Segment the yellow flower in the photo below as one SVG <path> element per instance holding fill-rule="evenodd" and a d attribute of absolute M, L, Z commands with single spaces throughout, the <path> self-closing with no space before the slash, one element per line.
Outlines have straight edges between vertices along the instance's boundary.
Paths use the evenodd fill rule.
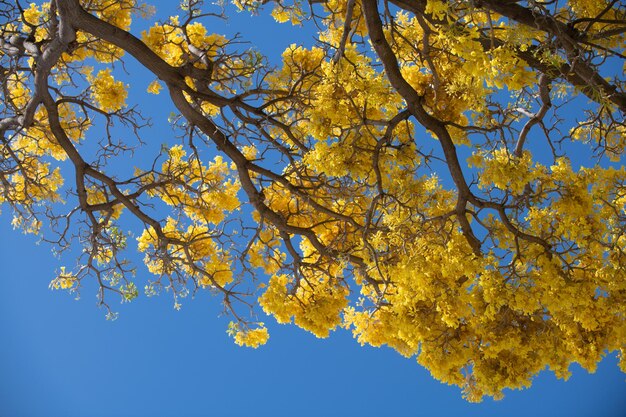
<path fill-rule="evenodd" d="M 116 81 L 111 74 L 111 69 L 107 68 L 106 69 L 99 71 L 95 78 L 89 76 L 88 81 L 92 82 L 91 95 L 92 99 L 97 103 L 102 110 L 109 112 L 114 112 L 122 109 L 125 105 L 127 94 L 126 86 L 120 81 Z"/>
<path fill-rule="evenodd" d="M 154 81 L 150 83 L 147 89 L 147 91 L 148 93 L 157 95 L 159 94 L 162 87 L 158 80 L 154 80 Z"/>
<path fill-rule="evenodd" d="M 287 10 L 284 9 L 280 7 L 275 7 L 271 13 L 272 17 L 278 22 L 280 23 L 284 23 L 290 20 L 290 16 Z"/>
<path fill-rule="evenodd" d="M 269 334 L 263 323 L 259 323 L 261 327 L 257 329 L 250 330 L 250 329 L 243 330 L 239 329 L 235 330 L 234 336 L 235 342 L 238 346 L 245 346 L 249 347 L 256 348 L 267 343 L 269 338 Z"/>
<path fill-rule="evenodd" d="M 73 274 L 67 273 L 64 266 L 61 266 L 59 275 L 55 279 L 50 282 L 50 288 L 55 289 L 70 289 L 74 286 L 77 281 L 77 277 Z"/>
<path fill-rule="evenodd" d="M 26 22 L 32 25 L 38 25 L 41 14 L 40 10 L 38 9 L 36 4 L 34 3 L 30 3 L 29 8 L 24 10 L 23 17 L 25 22 Z"/>

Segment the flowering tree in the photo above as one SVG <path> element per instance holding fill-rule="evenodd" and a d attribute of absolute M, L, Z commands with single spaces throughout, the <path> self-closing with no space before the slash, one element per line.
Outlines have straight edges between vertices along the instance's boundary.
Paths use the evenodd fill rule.
<path fill-rule="evenodd" d="M 130 29 L 132 16 L 150 17 L 150 8 L 133 0 L 54 0 L 40 5 L 1 0 L 0 78 L 3 105 L 0 116 L 0 203 L 12 209 L 14 226 L 42 236 L 59 251 L 78 245 L 82 249 L 76 267 L 62 268 L 50 287 L 76 292 L 95 281 L 100 305 L 114 318 L 108 302 L 116 294 L 126 301 L 168 290 L 177 306 L 188 293 L 207 290 L 221 297 L 225 309 L 233 318 L 229 330 L 237 344 L 256 347 L 266 342 L 269 334 L 259 319 L 259 307 L 281 323 L 293 323 L 323 338 L 340 325 L 350 329 L 361 344 L 389 345 L 406 357 L 414 357 L 439 380 L 462 387 L 468 400 L 502 396 L 502 389 L 525 387 L 545 366 L 564 378 L 572 361 L 592 371 L 605 352 L 619 350 L 626 370 L 626 169 L 621 165 L 626 138 L 625 46 L 626 6 L 617 0 L 527 1 L 499 0 L 358 0 L 274 1 L 269 4 L 276 22 L 319 25 L 317 45 L 309 49 L 294 45 L 284 51 L 279 69 L 272 68 L 257 49 L 242 50 L 235 40 L 210 32 L 210 22 L 227 11 L 192 0 L 182 2 L 180 15 L 158 23 L 139 34 Z M 125 61 L 135 60 L 154 76 L 147 91 L 178 109 L 170 121 L 177 133 L 161 151 L 146 157 L 142 134 L 146 119 L 117 74 Z M 130 152 L 143 152 L 129 175 L 114 164 Z M 267 1 L 233 0 L 235 8 L 256 13 Z M 127 259 L 135 249 L 142 253 L 151 279 Z M 138 140 L 117 142 L 111 132 L 121 127 Z"/>

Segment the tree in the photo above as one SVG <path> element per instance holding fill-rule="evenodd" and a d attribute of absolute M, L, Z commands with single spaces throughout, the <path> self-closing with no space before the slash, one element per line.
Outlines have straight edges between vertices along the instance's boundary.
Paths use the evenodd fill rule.
<path fill-rule="evenodd" d="M 210 31 L 210 22 L 232 9 L 185 0 L 180 14 L 135 35 L 130 28 L 132 17 L 150 18 L 150 7 L 131 0 L 57 0 L 37 5 L 3 0 L 0 66 L 3 106 L 1 118 L 0 201 L 13 210 L 13 224 L 48 241 L 59 253 L 80 246 L 77 267 L 62 268 L 50 286 L 76 293 L 94 281 L 100 305 L 115 319 L 108 302 L 113 294 L 132 302 L 142 285 L 148 297 L 166 290 L 173 295 L 176 309 L 187 294 L 207 290 L 221 297 L 225 310 L 234 318 L 228 329 L 237 344 L 256 347 L 266 342 L 269 334 L 259 319 L 260 308 L 281 323 L 293 323 L 323 338 L 340 325 L 351 329 L 360 344 L 387 345 L 425 366 L 437 380 L 462 387 L 468 400 L 502 396 L 502 389 L 528 387 L 533 376 L 547 367 L 565 379 L 572 361 L 592 371 L 607 351 L 620 351 L 622 369 L 626 371 L 626 173 L 622 164 L 626 135 L 625 47 L 626 5 L 616 0 L 543 1 L 333 0 L 303 2 L 234 0 L 235 7 L 253 13 L 268 5 L 277 22 L 298 25 L 312 21 L 320 27 L 316 47 L 291 46 L 284 51 L 280 68 L 272 68 L 258 50 Z M 141 128 L 149 123 L 116 76 L 126 61 L 134 59 L 155 76 L 147 91 L 176 106 L 170 120 L 178 136 L 149 158 L 132 159 L 132 173 L 119 166 L 133 152 L 146 152 Z M 132 231 L 153 279 L 129 261 L 134 246 Z M 116 141 L 113 132 L 123 127 L 136 141 Z"/>

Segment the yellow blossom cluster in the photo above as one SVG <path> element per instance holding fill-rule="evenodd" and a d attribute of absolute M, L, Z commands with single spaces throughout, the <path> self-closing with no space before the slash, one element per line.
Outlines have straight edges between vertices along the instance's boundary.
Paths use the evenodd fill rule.
<path fill-rule="evenodd" d="M 185 31 L 187 38 L 184 35 L 179 23 L 179 18 L 176 16 L 170 19 L 169 23 L 161 24 L 156 24 L 147 31 L 142 31 L 142 39 L 148 47 L 171 65 L 175 66 L 179 66 L 185 63 L 185 56 L 189 56 L 189 43 L 197 49 L 201 50 L 206 57 L 211 58 L 215 57 L 220 49 L 224 47 L 227 43 L 227 39 L 223 36 L 218 34 L 209 34 L 205 26 L 199 22 L 195 22 L 186 26 Z M 197 56 L 194 64 L 202 68 L 203 65 Z"/>
<path fill-rule="evenodd" d="M 289 323 L 293 318 L 296 325 L 309 331 L 320 338 L 328 337 L 330 331 L 337 327 L 341 322 L 340 314 L 348 303 L 347 297 L 348 291 L 345 286 L 323 274 L 316 274 L 305 269 L 303 275 L 296 284 L 294 279 L 284 274 L 272 276 L 266 291 L 259 299 L 259 303 L 267 314 L 272 314 L 279 323 Z"/>
<path fill-rule="evenodd" d="M 153 80 L 149 85 L 146 90 L 148 93 L 157 95 L 159 94 L 162 87 L 158 80 Z"/>
<path fill-rule="evenodd" d="M 206 166 L 200 162 L 197 157 L 188 157 L 186 152 L 181 145 L 171 147 L 168 151 L 168 159 L 163 162 L 160 176 L 163 180 L 164 185 L 151 191 L 151 195 L 159 198 L 170 206 L 179 207 L 190 220 L 204 223 L 219 224 L 227 213 L 237 209 L 240 204 L 237 194 L 241 188 L 228 165 L 221 156 L 216 156 L 211 163 Z"/>
<path fill-rule="evenodd" d="M 237 345 L 242 346 L 257 348 L 262 345 L 266 344 L 269 338 L 269 334 L 263 323 L 258 323 L 259 327 L 255 329 L 242 329 L 240 325 L 231 322 L 229 326 L 229 332 L 234 336 L 234 340 Z"/>
<path fill-rule="evenodd" d="M 66 160 L 67 156 L 65 150 L 59 145 L 49 126 L 48 115 L 44 107 L 39 107 L 35 114 L 36 123 L 22 134 L 15 139 L 14 148 L 20 152 L 34 157 L 49 156 L 58 161 Z M 91 124 L 90 121 L 83 117 L 79 117 L 72 106 L 67 103 L 61 103 L 57 108 L 61 126 L 70 140 L 77 142 L 83 138 Z"/>
<path fill-rule="evenodd" d="M 55 279 L 50 282 L 50 288 L 55 289 L 71 289 L 75 286 L 78 281 L 76 276 L 70 273 L 66 272 L 66 267 L 62 266 L 58 275 Z"/>
<path fill-rule="evenodd" d="M 521 194 L 527 185 L 542 175 L 541 169 L 533 166 L 533 159 L 530 152 L 526 151 L 519 157 L 512 155 L 505 148 L 501 148 L 494 151 L 492 155 L 486 158 L 479 154 L 475 154 L 467 160 L 471 165 L 483 169 L 480 176 L 479 187 L 486 188 L 493 185 L 501 190 L 508 190 L 515 194 Z"/>
<path fill-rule="evenodd" d="M 30 30 L 27 26 L 36 27 L 35 32 L 35 41 L 40 42 L 49 37 L 47 25 L 42 25 L 41 20 L 49 13 L 50 7 L 50 2 L 46 2 L 38 6 L 36 3 L 30 3 L 28 8 L 23 10 L 23 18 L 22 31 L 26 33 L 30 32 Z"/>
<path fill-rule="evenodd" d="M 106 194 L 102 189 L 93 187 L 89 187 L 86 189 L 87 199 L 87 204 L 94 205 L 106 203 L 111 203 L 112 197 Z M 110 215 L 112 219 L 118 219 L 124 209 L 124 205 L 120 202 L 116 202 L 112 207 L 110 211 Z"/>
<path fill-rule="evenodd" d="M 11 186 L 7 191 L 9 199 L 24 204 L 29 204 L 40 201 L 61 201 L 58 191 L 64 182 L 63 178 L 58 167 L 50 171 L 50 164 L 42 162 L 34 158 L 29 158 L 21 162 L 21 171 L 11 175 L 9 179 Z"/>
<path fill-rule="evenodd" d="M 96 15 L 101 19 L 117 27 L 125 30 L 129 30 L 132 20 L 132 15 L 133 11 L 137 6 L 137 2 L 134 0 L 81 0 L 82 5 L 87 8 L 96 12 Z"/>
<path fill-rule="evenodd" d="M 259 232 L 258 239 L 253 242 L 250 246 L 247 254 L 250 265 L 254 268 L 262 268 L 265 273 L 269 275 L 275 274 L 283 264 L 287 256 L 280 250 L 280 241 L 273 228 L 265 228 Z"/>
<path fill-rule="evenodd" d="M 8 76 L 7 85 L 9 92 L 9 98 L 14 106 L 21 109 L 25 107 L 29 100 L 31 95 L 31 91 L 27 84 L 27 78 L 23 72 L 16 72 Z"/>
<path fill-rule="evenodd" d="M 116 81 L 111 73 L 111 68 L 105 68 L 107 69 L 100 70 L 95 77 L 94 77 L 89 74 L 87 78 L 91 85 L 91 97 L 101 109 L 107 112 L 114 112 L 120 110 L 124 107 L 128 92 L 127 91 L 128 86 L 126 86 L 122 81 Z"/>
<path fill-rule="evenodd" d="M 162 230 L 164 237 L 173 243 L 165 244 L 165 250 L 154 228 L 148 228 L 137 238 L 139 251 L 146 253 L 145 262 L 150 272 L 156 275 L 170 274 L 177 269 L 194 278 L 200 287 L 222 287 L 229 283 L 233 280 L 230 255 L 220 249 L 208 227 L 200 225 L 191 225 L 185 230 L 180 230 L 178 222 L 172 218 L 168 218 Z"/>

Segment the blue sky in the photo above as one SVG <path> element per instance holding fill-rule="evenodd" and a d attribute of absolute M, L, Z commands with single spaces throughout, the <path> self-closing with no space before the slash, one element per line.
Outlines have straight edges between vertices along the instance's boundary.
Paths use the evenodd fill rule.
<path fill-rule="evenodd" d="M 202 292 L 193 300 L 186 300 L 181 311 L 175 312 L 168 294 L 149 299 L 142 297 L 128 305 L 112 305 L 121 315 L 116 322 L 105 321 L 103 310 L 96 309 L 95 293 L 86 289 L 78 302 L 65 293 L 48 290 L 48 284 L 60 266 L 70 264 L 71 258 L 56 259 L 46 244 L 36 245 L 36 237 L 24 235 L 11 229 L 9 208 L 4 208 L 0 217 L 0 330 L 4 336 L 0 345 L 0 417 L 251 416 L 483 416 L 523 416 L 618 417 L 626 415 L 626 376 L 617 369 L 615 355 L 609 355 L 592 375 L 575 366 L 569 382 L 559 381 L 547 371 L 539 375 L 529 390 L 507 392 L 504 400 L 470 404 L 462 399 L 459 389 L 440 384 L 412 359 L 406 359 L 389 349 L 360 347 L 346 330 L 336 331 L 328 340 L 321 340 L 293 326 L 280 326 L 267 317 L 271 338 L 267 345 L 257 350 L 237 347 L 225 333 L 229 317 L 221 317 L 219 299 Z M 275 58 L 289 43 L 311 43 L 310 35 L 286 25 L 270 27 L 268 18 L 239 14 L 225 26 L 221 23 L 214 30 L 224 34 L 238 32 Z M 154 118 L 155 129 L 146 135 L 160 143 L 177 143 L 169 137 L 165 119 L 169 106 L 151 106 L 148 110 Z M 138 92 L 152 80 L 129 61 L 127 81 L 139 84 Z M 174 2 L 154 2 L 161 18 L 173 11 Z M 140 270 L 138 282 L 149 278 L 147 271 Z M 137 22 L 135 32 L 139 33 L 147 22 Z"/>

